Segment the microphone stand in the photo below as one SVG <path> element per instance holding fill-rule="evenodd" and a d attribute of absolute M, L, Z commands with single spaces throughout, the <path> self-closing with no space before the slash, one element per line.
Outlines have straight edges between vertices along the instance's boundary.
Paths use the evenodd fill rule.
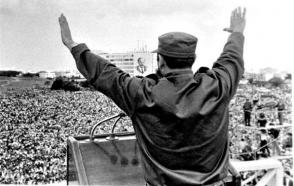
<path fill-rule="evenodd" d="M 124 113 L 119 113 L 119 114 L 112 116 L 101 121 L 94 126 L 91 131 L 90 136 L 90 141 L 94 141 L 94 133 L 97 127 L 101 125 L 103 123 L 112 119 L 117 118 L 114 125 L 113 125 L 111 133 L 111 135 L 105 139 L 109 140 L 113 140 L 117 139 L 114 134 L 114 128 L 115 128 L 118 121 L 123 117 L 128 116 Z"/>

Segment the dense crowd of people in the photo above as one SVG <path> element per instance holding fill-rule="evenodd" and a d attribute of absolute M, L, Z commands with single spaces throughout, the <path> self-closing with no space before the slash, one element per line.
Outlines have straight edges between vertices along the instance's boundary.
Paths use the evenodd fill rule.
<path fill-rule="evenodd" d="M 0 94 L 0 184 L 6 183 L 19 184 L 42 184 L 58 182 L 66 179 L 66 140 L 68 136 L 83 135 L 89 135 L 91 128 L 99 121 L 113 115 L 122 112 L 112 101 L 97 91 L 83 90 L 85 91 L 69 92 L 58 90 L 53 91 L 43 88 L 29 88 L 24 90 L 12 89 Z M 230 105 L 230 150 L 231 158 L 243 161 L 269 157 L 275 155 L 279 156 L 290 154 L 292 149 L 291 116 L 291 90 L 288 88 L 275 88 L 267 92 L 260 91 L 258 87 L 243 85 L 237 92 Z M 132 132 L 133 130 L 131 122 L 128 118 L 124 118 L 118 124 L 115 130 L 117 132 Z M 250 112 L 250 124 L 245 124 L 243 108 L 246 98 L 252 105 L 252 109 Z M 110 133 L 112 126 L 112 121 L 102 124 L 97 130 L 97 133 Z M 290 176 L 292 176 L 292 166 L 293 162 L 291 158 L 282 160 L 285 169 Z M 278 107 L 282 102 L 284 105 L 282 123 L 279 113 Z"/>
<path fill-rule="evenodd" d="M 238 91 L 230 105 L 230 125 L 231 151 L 232 158 L 236 158 L 244 160 L 248 160 L 253 158 L 266 157 L 270 156 L 272 151 L 276 155 L 288 154 L 292 146 L 291 119 L 291 89 L 281 89 L 279 88 L 273 89 L 269 92 L 265 93 L 259 92 L 257 86 L 253 90 L 247 86 L 245 86 Z M 248 101 L 252 104 L 250 114 L 250 121 L 245 121 L 246 114 L 244 110 L 244 104 L 247 108 Z M 280 116 L 281 111 L 278 110 L 277 106 L 282 103 L 284 104 L 282 123 Z M 248 156 L 248 152 L 251 152 L 252 157 Z M 235 141 L 240 144 L 236 146 Z M 242 153 L 247 155 L 242 157 Z M 267 147 L 271 145 L 271 148 Z"/>
<path fill-rule="evenodd" d="M 291 89 L 287 88 L 273 88 L 269 90 L 264 88 L 257 87 L 246 85 L 239 89 L 230 104 L 230 125 L 229 132 L 231 141 L 230 144 L 230 153 L 231 159 L 239 160 L 242 161 L 255 160 L 263 158 L 276 157 L 282 162 L 285 173 L 291 177 L 293 177 L 292 141 L 292 117 L 291 112 L 292 108 L 291 93 Z M 257 177 L 246 185 L 256 185 L 259 178 L 267 172 L 264 171 L 260 171 Z M 244 180 L 257 173 L 248 171 L 241 175 Z"/>
<path fill-rule="evenodd" d="M 51 91 L 44 89 L 26 89 L 21 91 L 17 90 L 11 90 L 0 96 L 0 157 L 0 183 L 12 183 L 16 184 L 21 183 L 29 184 L 46 183 L 50 183 L 66 179 L 66 138 L 69 136 L 82 135 L 88 135 L 93 125 L 103 118 L 111 116 L 120 112 L 113 102 L 98 92 L 94 91 L 73 92 L 57 91 Z M 115 131 L 132 131 L 130 120 L 124 119 L 118 125 Z M 112 127 L 110 121 L 101 126 L 97 131 L 100 133 L 108 133 Z"/>

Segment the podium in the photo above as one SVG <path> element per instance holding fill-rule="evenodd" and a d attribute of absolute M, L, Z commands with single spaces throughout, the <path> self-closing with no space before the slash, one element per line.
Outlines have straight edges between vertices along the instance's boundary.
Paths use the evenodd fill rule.
<path fill-rule="evenodd" d="M 67 141 L 67 185 L 96 185 L 119 186 L 132 186 L 145 185 L 146 183 L 144 179 L 143 171 L 138 146 L 134 132 L 120 133 L 114 133 L 114 129 L 119 119 L 125 116 L 124 114 L 120 114 L 108 118 L 100 122 L 93 127 L 90 136 L 81 136 L 69 137 Z M 229 171 L 230 173 L 225 180 L 227 186 L 241 186 L 241 179 L 239 174 L 231 164 L 229 164 Z M 104 122 L 116 118 L 117 118 L 110 134 L 106 134 L 94 135 L 94 132 L 97 127 Z"/>
<path fill-rule="evenodd" d="M 145 185 L 145 182 L 142 169 L 138 146 L 136 140 L 135 134 L 130 132 L 126 133 L 114 133 L 108 134 L 94 135 L 95 128 L 105 121 L 115 118 L 114 116 L 99 123 L 95 126 L 93 128 L 90 136 L 83 136 L 69 137 L 67 141 L 67 185 L 106 185 L 111 186 L 118 185 Z M 117 115 L 118 118 L 115 123 L 122 117 Z M 114 130 L 115 124 L 113 128 Z"/>
<path fill-rule="evenodd" d="M 134 134 L 116 134 L 119 139 L 111 141 L 106 140 L 107 136 L 103 135 L 99 136 L 95 136 L 95 140 L 93 142 L 88 139 L 83 139 L 83 137 L 69 137 L 68 140 L 68 177 L 67 181 L 68 185 L 118 185 L 144 185 L 145 183 L 138 153 L 136 141 Z"/>

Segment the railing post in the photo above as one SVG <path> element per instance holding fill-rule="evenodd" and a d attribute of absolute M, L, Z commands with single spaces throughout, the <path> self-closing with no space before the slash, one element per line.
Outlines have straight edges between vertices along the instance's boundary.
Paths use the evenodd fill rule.
<path fill-rule="evenodd" d="M 283 184 L 283 168 L 274 168 L 276 169 L 269 170 L 267 174 L 258 182 L 257 186 L 280 186 L 278 185 L 282 186 Z"/>
<path fill-rule="evenodd" d="M 283 185 L 283 173 L 284 171 L 282 165 L 280 166 L 282 167 L 277 168 L 276 170 L 276 174 L 275 178 L 276 176 L 275 181 L 276 181 L 275 185 Z"/>
<path fill-rule="evenodd" d="M 259 181 L 256 186 L 282 186 L 283 184 L 283 167 L 281 163 L 277 160 L 269 158 L 270 159 L 266 159 L 251 161 L 232 161 L 233 166 L 239 171 L 243 172 L 244 171 L 266 170 L 267 170 L 267 172 Z"/>

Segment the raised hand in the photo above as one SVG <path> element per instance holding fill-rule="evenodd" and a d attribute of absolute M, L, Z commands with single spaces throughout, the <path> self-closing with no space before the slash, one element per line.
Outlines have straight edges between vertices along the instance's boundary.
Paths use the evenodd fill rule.
<path fill-rule="evenodd" d="M 62 13 L 61 16 L 59 18 L 59 22 L 61 31 L 61 35 L 62 41 L 65 46 L 70 49 L 76 45 L 77 45 L 73 40 L 71 34 L 69 26 L 65 16 Z"/>
<path fill-rule="evenodd" d="M 230 21 L 230 26 L 229 28 L 225 28 L 224 31 L 227 31 L 231 33 L 234 32 L 238 32 L 243 33 L 243 32 L 245 28 L 246 21 L 245 18 L 246 12 L 246 8 L 241 9 L 241 7 L 239 7 L 232 11 Z"/>

